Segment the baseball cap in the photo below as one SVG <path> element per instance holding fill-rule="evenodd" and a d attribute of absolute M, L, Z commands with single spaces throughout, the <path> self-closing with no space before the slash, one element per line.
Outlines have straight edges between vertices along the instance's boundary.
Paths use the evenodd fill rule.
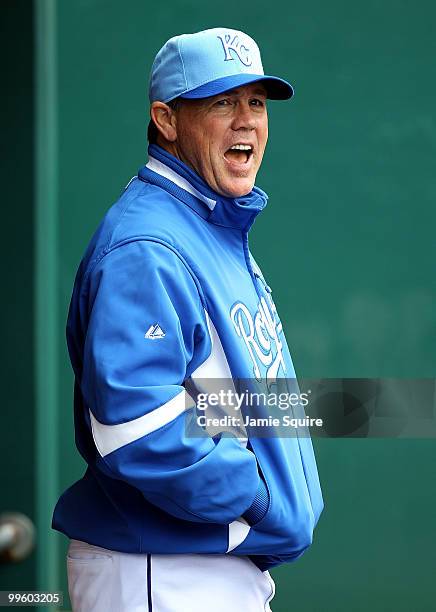
<path fill-rule="evenodd" d="M 158 52 L 152 65 L 149 88 L 150 103 L 155 101 L 168 102 L 177 97 L 193 99 L 210 97 L 240 86 L 259 81 L 266 87 L 268 99 L 290 99 L 294 92 L 293 88 L 288 82 L 278 77 L 264 74 L 259 48 L 253 39 L 241 31 L 221 27 L 206 30 L 191 34 L 183 34 L 169 39 Z"/>

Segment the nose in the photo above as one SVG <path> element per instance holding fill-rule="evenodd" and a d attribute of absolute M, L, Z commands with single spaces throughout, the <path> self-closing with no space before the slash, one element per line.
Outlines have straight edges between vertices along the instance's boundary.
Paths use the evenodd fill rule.
<path fill-rule="evenodd" d="M 232 124 L 231 126 L 233 130 L 246 129 L 253 130 L 256 126 L 256 118 L 253 109 L 247 101 L 239 101 L 235 106 L 234 114 Z"/>

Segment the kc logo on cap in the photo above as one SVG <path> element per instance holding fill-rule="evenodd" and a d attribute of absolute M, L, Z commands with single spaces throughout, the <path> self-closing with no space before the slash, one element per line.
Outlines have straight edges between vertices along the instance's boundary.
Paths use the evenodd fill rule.
<path fill-rule="evenodd" d="M 241 62 L 246 66 L 251 66 L 252 62 L 251 54 L 250 49 L 241 42 L 238 34 L 233 35 L 233 36 L 229 33 L 218 35 L 218 37 L 222 43 L 225 54 L 225 61 L 233 60 L 234 58 L 230 52 L 230 51 L 234 51 L 238 57 Z"/>

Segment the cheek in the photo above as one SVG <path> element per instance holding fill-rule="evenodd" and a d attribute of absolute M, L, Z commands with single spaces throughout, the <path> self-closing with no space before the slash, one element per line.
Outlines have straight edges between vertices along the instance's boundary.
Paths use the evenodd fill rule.
<path fill-rule="evenodd" d="M 223 164 L 222 153 L 222 145 L 218 138 L 211 137 L 208 141 L 207 145 L 207 149 L 205 149 L 208 164 L 212 166 L 217 166 Z"/>
<path fill-rule="evenodd" d="M 227 123 L 223 121 L 218 121 L 215 119 L 204 126 L 204 134 L 208 134 L 206 139 L 209 152 L 210 150 L 211 157 L 217 157 L 222 155 L 225 148 L 224 142 L 227 142 L 232 139 L 232 135 L 229 135 L 229 127 Z"/>
<path fill-rule="evenodd" d="M 203 134 L 192 130 L 188 130 L 183 136 L 183 147 L 185 151 L 189 153 L 189 159 L 193 162 L 198 166 L 203 164 L 205 156 L 207 156 L 207 149 L 204 142 Z"/>
<path fill-rule="evenodd" d="M 264 148 L 268 139 L 268 124 L 266 120 L 265 123 L 262 129 L 262 142 Z"/>

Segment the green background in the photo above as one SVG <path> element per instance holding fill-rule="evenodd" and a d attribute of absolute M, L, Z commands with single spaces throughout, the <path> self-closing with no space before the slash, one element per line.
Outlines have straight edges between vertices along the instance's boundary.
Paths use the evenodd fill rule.
<path fill-rule="evenodd" d="M 84 465 L 74 446 L 71 372 L 64 337 L 65 321 L 76 267 L 99 220 L 146 158 L 147 78 L 154 54 L 171 35 L 224 25 L 245 31 L 255 38 L 261 48 L 265 71 L 291 80 L 296 92 L 292 101 L 269 103 L 270 139 L 257 184 L 270 194 L 269 204 L 252 229 L 251 248 L 273 290 L 298 375 L 309 377 L 434 377 L 436 327 L 434 258 L 436 117 L 435 34 L 436 5 L 429 1 L 313 1 L 232 3 L 168 2 L 97 0 L 37 0 L 33 2 L 2 2 L 5 86 L 2 101 L 4 155 L 2 165 L 3 202 L 1 360 L 4 389 L 0 510 L 19 510 L 31 516 L 38 528 L 38 544 L 32 556 L 19 566 L 0 566 L 0 589 L 60 589 L 67 593 L 65 570 L 66 538 L 50 530 L 51 510 L 61 492 L 83 473 Z M 298 562 L 271 571 L 278 587 L 272 611 L 424 611 L 435 608 L 436 528 L 434 519 L 436 469 L 434 440 L 318 439 L 314 441 L 325 505 L 311 548 Z"/>

